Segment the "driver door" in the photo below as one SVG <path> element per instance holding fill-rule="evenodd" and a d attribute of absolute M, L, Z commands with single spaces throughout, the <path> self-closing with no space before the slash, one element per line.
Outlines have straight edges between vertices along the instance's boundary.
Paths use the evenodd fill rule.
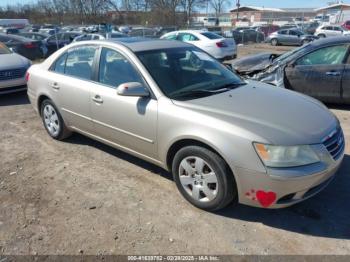
<path fill-rule="evenodd" d="M 158 103 L 156 99 L 151 96 L 147 97 L 123 96 L 117 94 L 117 87 L 121 84 L 131 82 L 140 82 L 144 87 L 148 88 L 147 84 L 140 73 L 130 61 L 122 54 L 116 50 L 102 47 L 99 63 L 99 69 L 97 81 L 91 89 L 90 98 L 91 110 L 94 132 L 95 135 L 118 146 L 147 156 L 155 159 L 157 155 L 157 143 L 156 139 L 157 125 L 157 115 Z"/>
<path fill-rule="evenodd" d="M 349 47 L 348 43 L 343 45 L 339 45 L 322 48 L 305 55 L 286 67 L 285 72 L 286 78 L 290 85 L 290 88 L 294 90 L 314 97 L 325 102 L 335 102 L 339 100 L 341 96 L 341 84 L 344 67 L 344 62 Z"/>

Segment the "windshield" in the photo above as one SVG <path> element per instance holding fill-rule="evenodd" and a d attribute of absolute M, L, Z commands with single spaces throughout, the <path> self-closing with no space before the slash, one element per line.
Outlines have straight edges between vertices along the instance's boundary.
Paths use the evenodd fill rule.
<path fill-rule="evenodd" d="M 215 94 L 217 90 L 226 91 L 230 87 L 237 87 L 245 84 L 242 79 L 216 60 L 196 47 L 186 47 L 184 48 L 171 48 L 167 49 L 138 52 L 137 55 L 141 61 L 150 73 L 164 94 L 171 99 L 182 99 L 197 96 L 207 96 Z"/>
<path fill-rule="evenodd" d="M 3 54 L 10 54 L 11 52 L 7 47 L 5 44 L 1 43 L 0 44 L 0 55 Z"/>

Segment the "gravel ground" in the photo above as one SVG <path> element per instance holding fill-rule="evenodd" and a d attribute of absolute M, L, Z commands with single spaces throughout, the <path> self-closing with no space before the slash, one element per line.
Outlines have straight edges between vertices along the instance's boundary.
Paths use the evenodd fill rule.
<path fill-rule="evenodd" d="M 348 143 L 344 161 L 334 181 L 320 194 L 298 205 L 283 210 L 266 210 L 237 205 L 233 205 L 220 212 L 214 213 L 205 212 L 193 207 L 184 200 L 177 191 L 170 174 L 155 166 L 80 135 L 75 135 L 63 142 L 53 141 L 46 133 L 38 116 L 34 113 L 25 93 L 0 96 L 0 254 L 169 254 L 350 254 L 350 211 L 349 207 L 350 191 L 350 148 Z M 350 140 L 350 107 L 329 106 L 339 118 L 344 129 L 346 139 Z M 264 44 L 239 48 L 240 55 L 263 51 L 272 48 Z M 279 52 L 291 49 L 278 47 Z"/>

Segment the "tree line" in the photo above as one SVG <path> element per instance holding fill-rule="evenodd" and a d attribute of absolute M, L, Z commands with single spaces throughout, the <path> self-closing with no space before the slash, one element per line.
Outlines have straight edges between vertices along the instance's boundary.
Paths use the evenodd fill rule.
<path fill-rule="evenodd" d="M 5 7 L 0 7 L 0 18 L 28 18 L 32 24 L 52 23 L 55 24 L 86 24 L 103 23 L 126 24 L 159 25 L 175 25 L 180 26 L 189 23 L 194 13 L 199 12 L 208 12 L 215 13 L 218 17 L 233 0 L 39 0 L 35 3 L 31 4 L 25 4 L 9 5 Z"/>

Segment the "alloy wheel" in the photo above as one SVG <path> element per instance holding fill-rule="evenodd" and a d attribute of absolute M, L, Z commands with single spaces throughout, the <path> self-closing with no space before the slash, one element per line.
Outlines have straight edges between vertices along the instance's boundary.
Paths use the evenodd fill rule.
<path fill-rule="evenodd" d="M 199 157 L 195 156 L 189 156 L 182 160 L 179 166 L 179 175 L 180 183 L 187 193 L 189 195 L 195 200 L 202 202 L 209 202 L 215 199 L 217 195 L 218 191 L 218 180 L 216 175 L 214 171 L 211 167 L 206 161 Z"/>
<path fill-rule="evenodd" d="M 58 116 L 55 109 L 52 105 L 48 104 L 47 103 L 44 107 L 43 113 L 44 117 L 44 122 L 47 129 L 50 134 L 55 137 L 58 136 L 58 135 L 60 131 L 60 125 Z"/>

